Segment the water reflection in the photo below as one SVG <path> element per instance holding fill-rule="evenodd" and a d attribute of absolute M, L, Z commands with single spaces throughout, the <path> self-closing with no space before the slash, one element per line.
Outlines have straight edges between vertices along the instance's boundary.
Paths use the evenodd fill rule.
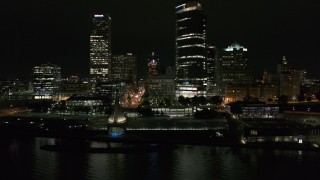
<path fill-rule="evenodd" d="M 1 159 L 0 164 L 2 168 L 0 175 L 0 179 L 39 179 L 43 180 L 50 179 L 203 179 L 282 179 L 295 179 L 302 178 L 307 179 L 317 175 L 319 164 L 320 166 L 320 153 L 312 151 L 298 151 L 263 149 L 250 149 L 221 147 L 193 146 L 179 146 L 175 149 L 168 149 L 168 151 L 162 151 L 149 153 L 131 154 L 84 153 L 76 150 L 67 152 L 51 152 L 38 149 L 41 145 L 62 143 L 68 145 L 99 147 L 107 147 L 107 143 L 101 142 L 79 141 L 62 141 L 50 138 L 0 138 L 0 147 Z M 117 145 L 121 144 L 112 144 L 112 146 Z"/>

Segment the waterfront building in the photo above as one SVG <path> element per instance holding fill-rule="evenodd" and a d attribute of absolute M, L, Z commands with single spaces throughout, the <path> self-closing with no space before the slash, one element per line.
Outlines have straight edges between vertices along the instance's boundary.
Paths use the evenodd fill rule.
<path fill-rule="evenodd" d="M 176 50 L 176 62 L 176 97 L 182 96 L 187 97 L 202 96 L 206 96 L 207 76 L 207 50 L 206 41 L 207 37 L 206 30 L 206 15 L 204 14 L 202 4 L 197 0 L 180 0 L 177 4 L 175 8 L 176 20 L 176 36 L 175 40 Z"/>
<path fill-rule="evenodd" d="M 105 98 L 101 97 L 86 95 L 76 95 L 72 96 L 66 100 L 66 113 L 71 114 L 76 114 L 95 115 L 105 115 L 107 108 L 111 106 L 110 105 Z"/>
<path fill-rule="evenodd" d="M 226 112 L 233 114 L 237 114 L 239 117 L 244 118 L 273 118 L 280 117 L 283 115 L 283 111 L 282 107 L 278 104 L 272 104 L 258 103 L 260 104 L 253 103 L 239 102 L 235 102 L 226 105 Z"/>
<path fill-rule="evenodd" d="M 34 67 L 33 68 L 32 80 L 34 96 L 35 99 L 52 99 L 57 98 L 57 96 L 60 90 L 61 80 L 61 69 L 59 66 L 52 64 L 48 63 L 46 64 L 41 64 Z"/>
<path fill-rule="evenodd" d="M 152 107 L 152 111 L 159 115 L 165 115 L 171 117 L 181 117 L 192 116 L 194 113 L 194 109 L 190 107 L 183 107 L 179 108 L 169 107 Z"/>
<path fill-rule="evenodd" d="M 126 53 L 128 54 L 114 55 L 112 56 L 111 67 L 111 79 L 114 81 L 122 81 L 131 82 L 135 84 L 136 84 L 137 76 L 137 62 L 136 57 L 135 55 L 131 53 Z"/>
<path fill-rule="evenodd" d="M 111 19 L 108 15 L 104 14 L 94 14 L 92 17 L 92 21 L 90 37 L 90 76 L 91 90 L 94 94 L 96 91 L 96 87 L 98 83 L 102 83 L 107 82 L 110 78 L 110 72 L 111 50 Z"/>

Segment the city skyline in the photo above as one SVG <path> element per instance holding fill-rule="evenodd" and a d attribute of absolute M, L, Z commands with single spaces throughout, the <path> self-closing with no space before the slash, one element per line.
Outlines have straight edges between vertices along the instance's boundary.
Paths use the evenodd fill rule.
<path fill-rule="evenodd" d="M 124 54 L 129 52 L 137 55 L 139 76 L 146 76 L 147 68 L 147 56 L 153 51 L 158 54 L 162 65 L 174 65 L 175 51 L 175 9 L 176 1 L 163 2 L 162 0 L 126 2 L 112 0 L 102 1 L 96 0 L 88 2 L 73 2 L 69 0 L 65 1 L 45 2 L 36 0 L 32 3 L 18 0 L 6 3 L 1 7 L 1 20 L 4 28 L 1 30 L 3 38 L 0 44 L 1 49 L 0 58 L 3 63 L 1 67 L 1 78 L 18 78 L 30 76 L 33 66 L 47 62 L 61 66 L 63 76 L 71 75 L 88 76 L 89 58 L 89 38 L 91 14 L 103 12 L 109 14 L 112 19 L 112 54 Z M 206 0 L 204 4 L 204 11 L 208 18 L 208 42 L 220 48 L 225 48 L 236 41 L 248 48 L 248 65 L 250 69 L 256 68 L 255 75 L 261 77 L 265 67 L 270 71 L 276 71 L 276 65 L 281 62 L 282 56 L 286 56 L 293 68 L 302 68 L 314 75 L 318 75 L 315 66 L 319 49 L 317 45 L 319 38 L 317 22 L 319 18 L 312 0 L 302 3 L 298 0 L 292 1 L 285 0 L 280 2 L 274 0 L 254 2 L 240 2 L 231 0 L 226 2 L 218 2 Z"/>

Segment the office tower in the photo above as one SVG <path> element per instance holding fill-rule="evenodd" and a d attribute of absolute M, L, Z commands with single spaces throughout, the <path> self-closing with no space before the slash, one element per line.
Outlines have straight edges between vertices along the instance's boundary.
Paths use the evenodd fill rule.
<path fill-rule="evenodd" d="M 111 50 L 111 19 L 108 15 L 104 14 L 94 14 L 92 18 L 91 32 L 90 37 L 90 81 L 92 88 L 92 92 L 95 92 L 97 87 L 99 83 L 107 82 L 110 78 L 110 72 Z"/>
<path fill-rule="evenodd" d="M 61 69 L 59 66 L 48 63 L 46 64 L 42 64 L 34 67 L 32 76 L 33 80 L 34 98 L 37 99 L 53 99 L 59 92 L 60 85 L 61 81 Z"/>
<path fill-rule="evenodd" d="M 114 81 L 123 81 L 133 83 L 135 84 L 137 79 L 137 67 L 136 56 L 131 53 L 127 53 L 127 54 L 118 55 L 114 55 L 112 56 L 111 65 L 111 79 Z"/>
<path fill-rule="evenodd" d="M 182 95 L 186 97 L 201 96 L 201 95 L 206 96 L 207 74 L 206 59 L 207 61 L 206 34 L 206 17 L 203 11 L 202 4 L 197 0 L 182 0 L 175 6 L 176 20 L 176 37 L 175 41 L 176 45 L 176 95 L 177 97 Z"/>
<path fill-rule="evenodd" d="M 231 85 L 244 85 L 253 83 L 253 78 L 250 71 L 249 72 L 248 65 L 247 55 L 248 51 L 247 49 L 236 42 L 221 51 L 220 56 L 220 83 L 222 87 L 224 90 L 226 86 Z"/>
<path fill-rule="evenodd" d="M 148 66 L 148 70 L 147 77 L 150 78 L 154 76 L 157 76 L 159 73 L 159 56 L 154 53 L 156 52 L 152 52 L 147 58 Z"/>

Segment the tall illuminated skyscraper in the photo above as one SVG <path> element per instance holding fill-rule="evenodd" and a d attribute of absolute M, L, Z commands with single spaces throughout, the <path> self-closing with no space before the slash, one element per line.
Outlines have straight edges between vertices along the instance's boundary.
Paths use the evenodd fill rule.
<path fill-rule="evenodd" d="M 104 14 L 94 14 L 92 18 L 91 32 L 90 37 L 90 82 L 92 86 L 92 92 L 95 92 L 97 84 L 107 82 L 110 78 L 110 72 L 111 50 L 111 19 L 108 15 Z"/>
<path fill-rule="evenodd" d="M 186 97 L 201 96 L 201 95 L 206 96 L 207 76 L 207 70 L 206 63 L 207 59 L 206 38 L 206 17 L 203 12 L 203 8 L 201 3 L 197 0 L 180 0 L 175 8 L 176 18 L 176 86 L 176 97 L 181 95 Z"/>

